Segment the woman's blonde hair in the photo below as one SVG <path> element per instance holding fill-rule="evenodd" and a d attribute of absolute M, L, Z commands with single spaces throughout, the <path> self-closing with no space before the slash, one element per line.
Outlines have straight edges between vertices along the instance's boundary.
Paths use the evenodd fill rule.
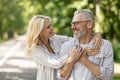
<path fill-rule="evenodd" d="M 47 19 L 51 21 L 51 18 L 47 16 L 39 15 L 35 15 L 37 16 L 31 17 L 33 18 L 29 21 L 27 34 L 26 37 L 26 51 L 27 55 L 30 55 L 30 49 L 34 47 L 36 47 L 36 46 L 41 44 L 40 37 L 39 39 L 40 35 L 40 34 L 45 24 L 45 22 Z"/>

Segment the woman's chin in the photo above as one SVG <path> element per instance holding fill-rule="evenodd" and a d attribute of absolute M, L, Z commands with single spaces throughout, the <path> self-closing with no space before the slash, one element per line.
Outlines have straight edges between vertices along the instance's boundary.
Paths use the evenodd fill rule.
<path fill-rule="evenodd" d="M 51 37 L 55 35 L 55 34 L 54 33 L 49 36 Z"/>

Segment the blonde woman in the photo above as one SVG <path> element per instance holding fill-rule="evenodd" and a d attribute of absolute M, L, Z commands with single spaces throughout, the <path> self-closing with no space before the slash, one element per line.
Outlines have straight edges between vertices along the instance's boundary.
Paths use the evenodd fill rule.
<path fill-rule="evenodd" d="M 69 57 L 68 54 L 63 56 L 63 57 L 60 58 L 59 55 L 60 49 L 63 43 L 72 39 L 72 38 L 64 36 L 56 35 L 55 35 L 51 20 L 51 18 L 47 16 L 39 15 L 34 16 L 31 20 L 30 20 L 27 33 L 26 47 L 26 51 L 28 55 L 30 55 L 33 60 L 37 63 L 38 69 L 37 76 L 37 80 L 57 80 L 56 75 L 56 73 L 57 69 L 61 68 L 65 63 L 66 62 L 72 61 L 75 62 L 78 60 L 82 53 L 80 52 L 81 50 L 81 48 L 79 47 L 74 48 L 70 53 Z M 99 42 L 95 44 L 101 43 L 101 42 L 99 40 Z M 99 47 L 98 45 L 96 49 Z"/>

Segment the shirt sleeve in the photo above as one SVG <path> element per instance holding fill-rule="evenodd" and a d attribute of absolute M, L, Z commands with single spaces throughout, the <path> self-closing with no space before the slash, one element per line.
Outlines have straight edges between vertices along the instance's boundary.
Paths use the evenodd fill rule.
<path fill-rule="evenodd" d="M 67 80 L 67 78 L 63 78 L 60 73 L 61 70 L 59 70 L 61 69 L 57 70 L 57 79 L 60 80 Z"/>
<path fill-rule="evenodd" d="M 67 41 L 69 41 L 74 38 L 66 36 L 59 35 L 55 35 L 55 36 L 60 42 L 65 43 Z"/>
<path fill-rule="evenodd" d="M 68 55 L 64 55 L 64 56 L 58 59 L 55 59 L 51 57 L 42 51 L 37 48 L 33 48 L 32 50 L 31 48 L 31 57 L 37 64 L 41 64 L 54 69 L 58 69 L 62 67 L 65 63 L 68 57 Z"/>
<path fill-rule="evenodd" d="M 68 50 L 69 52 L 67 45 L 68 47 L 67 43 L 65 44 L 63 44 L 61 49 L 60 52 L 60 57 L 64 57 L 63 56 L 68 54 Z M 60 71 L 61 73 L 61 69 L 58 69 L 57 72 L 57 79 L 60 80 L 67 80 L 67 78 L 64 78 L 62 77 Z"/>
<path fill-rule="evenodd" d="M 101 74 L 100 76 L 96 76 L 99 78 L 103 80 L 112 80 L 114 73 L 114 64 L 113 53 L 113 49 L 111 44 L 109 41 L 108 46 L 106 49 L 106 53 L 105 51 L 106 56 L 102 59 L 105 61 L 103 61 L 103 65 L 100 66 Z"/>

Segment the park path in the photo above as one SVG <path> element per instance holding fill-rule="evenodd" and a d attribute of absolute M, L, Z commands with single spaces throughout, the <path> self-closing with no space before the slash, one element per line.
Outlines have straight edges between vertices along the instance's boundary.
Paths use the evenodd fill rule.
<path fill-rule="evenodd" d="M 22 36 L 17 39 L 8 41 L 0 45 L 0 80 L 36 80 L 36 76 L 37 72 L 36 64 L 28 58 L 25 54 L 25 40 L 24 42 L 25 37 L 23 36 Z"/>

